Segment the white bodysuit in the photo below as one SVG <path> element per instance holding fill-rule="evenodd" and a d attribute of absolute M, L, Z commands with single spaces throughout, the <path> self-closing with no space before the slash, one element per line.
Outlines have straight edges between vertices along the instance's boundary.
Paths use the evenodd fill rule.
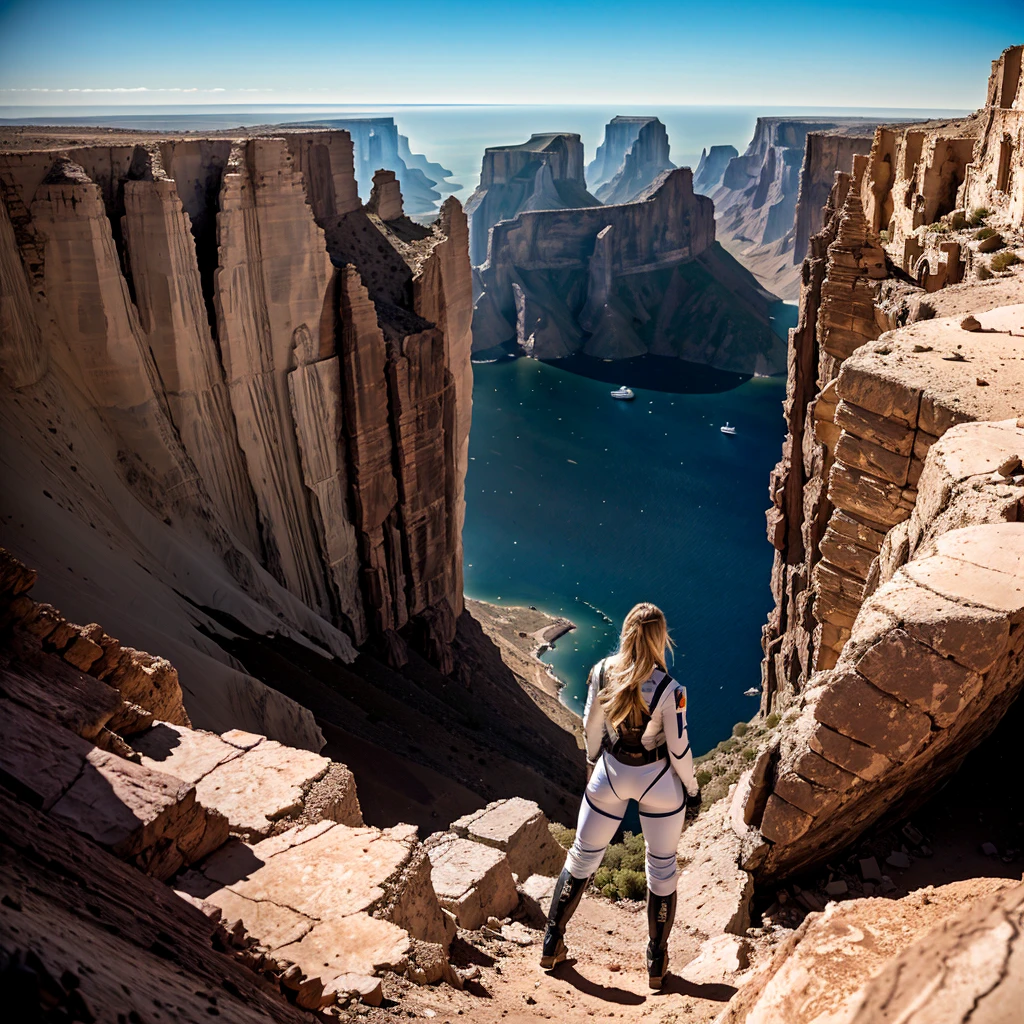
<path fill-rule="evenodd" d="M 696 796 L 698 792 L 686 724 L 686 689 L 673 680 L 660 687 L 667 674 L 658 668 L 640 689 L 652 716 L 642 735 L 642 746 L 649 751 L 662 751 L 662 756 L 645 765 L 623 765 L 610 751 L 618 736 L 606 718 L 598 698 L 600 664 L 591 671 L 584 720 L 587 760 L 594 768 L 581 805 L 575 839 L 565 864 L 575 878 L 587 878 L 598 869 L 607 847 L 619 827 L 629 799 L 637 799 L 646 848 L 646 871 L 648 887 L 653 894 L 665 897 L 676 890 L 677 848 L 685 818 L 686 795 Z"/>

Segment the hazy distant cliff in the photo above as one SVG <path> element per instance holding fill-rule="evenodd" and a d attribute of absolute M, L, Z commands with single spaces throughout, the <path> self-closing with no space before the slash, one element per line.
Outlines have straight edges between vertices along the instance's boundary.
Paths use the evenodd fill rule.
<path fill-rule="evenodd" d="M 604 142 L 597 149 L 594 161 L 587 168 L 587 185 L 599 201 L 608 204 L 619 204 L 631 201 L 647 188 L 663 171 L 673 169 L 675 165 L 669 160 L 669 141 L 664 125 L 656 117 L 628 116 L 616 116 L 606 125 Z"/>
<path fill-rule="evenodd" d="M 352 144 L 346 131 L 282 131 L 269 134 L 135 140 L 129 132 L 96 139 L 19 137 L 0 154 L 0 261 L 4 294 L 0 373 L 3 389 L 3 507 L 8 545 L 31 559 L 63 606 L 86 621 L 98 612 L 122 635 L 176 655 L 192 715 L 199 723 L 245 725 L 308 745 L 314 742 L 311 716 L 243 673 L 210 639 L 216 612 L 230 615 L 258 635 L 275 633 L 348 661 L 368 641 L 385 644 L 397 660 L 407 639 L 444 671 L 450 670 L 455 618 L 462 609 L 462 527 L 471 399 L 470 342 L 471 293 L 466 216 L 452 199 L 434 229 L 419 228 L 403 217 L 393 174 L 379 177 L 379 189 L 396 188 L 389 203 L 375 196 L 365 211 L 356 193 Z"/>
<path fill-rule="evenodd" d="M 534 134 L 526 144 L 487 148 L 484 155 L 479 185 L 465 205 L 470 224 L 470 261 L 476 267 L 487 259 L 489 231 L 497 222 L 514 218 L 521 211 L 578 208 L 599 205 L 599 201 L 586 190 L 583 169 L 583 148 L 579 135 L 563 133 Z"/>
<path fill-rule="evenodd" d="M 598 358 L 626 358 L 647 353 L 674 356 L 741 372 L 778 373 L 784 365 L 784 344 L 770 329 L 768 309 L 772 298 L 715 243 L 712 201 L 693 194 L 690 169 L 665 172 L 635 203 L 548 212 L 526 212 L 493 228 L 488 262 L 479 270 L 474 320 L 474 349 L 484 349 L 513 340 L 524 350 L 540 358 L 560 358 L 578 351 Z"/>

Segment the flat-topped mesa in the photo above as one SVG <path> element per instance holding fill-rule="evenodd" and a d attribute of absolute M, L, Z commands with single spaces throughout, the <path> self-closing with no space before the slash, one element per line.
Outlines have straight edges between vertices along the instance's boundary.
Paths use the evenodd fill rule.
<path fill-rule="evenodd" d="M 226 615 L 257 635 L 279 635 L 350 662 L 358 645 L 388 636 L 391 651 L 400 651 L 399 629 L 444 672 L 451 671 L 455 619 L 462 610 L 461 530 L 471 397 L 471 286 L 465 215 L 453 199 L 430 229 L 408 222 L 394 171 L 378 174 L 371 211 L 359 204 L 348 133 L 281 129 L 191 137 L 115 132 L 112 145 L 80 129 L 22 133 L 0 145 L 0 267 L 9 295 L 0 359 L 5 437 L 3 503 L 10 545 L 37 564 L 49 595 L 80 617 L 88 605 L 139 646 L 174 651 L 189 713 L 203 727 L 237 725 L 302 745 L 322 743 L 308 711 L 267 690 L 208 638 L 220 630 L 213 616 Z"/>
<path fill-rule="evenodd" d="M 664 172 L 634 203 L 581 209 L 528 212 L 492 228 L 489 260 L 478 272 L 479 293 L 474 314 L 474 349 L 481 350 L 515 340 L 522 350 L 539 358 L 561 358 L 579 351 L 598 358 L 626 358 L 647 353 L 674 356 L 741 372 L 773 373 L 781 369 L 782 342 L 771 333 L 768 310 L 772 298 L 714 242 L 713 204 L 708 198 L 693 195 L 691 170 L 685 168 Z"/>
<path fill-rule="evenodd" d="M 587 168 L 588 186 L 602 203 L 615 204 L 630 202 L 642 192 L 664 171 L 675 167 L 669 159 L 669 141 L 665 127 L 658 118 L 637 116 L 627 117 L 617 116 L 606 126 L 604 143 L 598 148 L 594 161 Z"/>
<path fill-rule="evenodd" d="M 876 122 L 857 118 L 758 118 L 753 137 L 745 152 L 729 161 L 719 185 L 707 193 L 715 200 L 717 233 L 724 247 L 754 273 L 765 287 L 786 298 L 796 298 L 799 291 L 799 264 L 806 253 L 808 233 L 814 222 L 814 203 L 823 204 L 832 185 L 835 170 L 849 170 L 848 155 L 868 151 Z M 801 189 L 806 194 L 802 216 L 797 206 Z M 849 142 L 823 141 L 822 134 L 831 140 L 838 136 L 849 136 Z M 804 248 L 796 257 L 798 233 Z"/>
<path fill-rule="evenodd" d="M 534 135 L 524 144 L 488 148 L 484 154 L 479 185 L 465 205 L 470 222 L 470 261 L 476 267 L 487 260 L 489 232 L 498 221 L 514 219 L 521 211 L 578 208 L 601 205 L 587 190 L 584 179 L 583 146 L 579 135 L 567 133 L 543 133 Z"/>
<path fill-rule="evenodd" d="M 708 149 L 704 148 L 694 176 L 694 189 L 698 194 L 710 195 L 721 183 L 729 163 L 740 155 L 734 146 L 728 145 L 715 145 Z"/>

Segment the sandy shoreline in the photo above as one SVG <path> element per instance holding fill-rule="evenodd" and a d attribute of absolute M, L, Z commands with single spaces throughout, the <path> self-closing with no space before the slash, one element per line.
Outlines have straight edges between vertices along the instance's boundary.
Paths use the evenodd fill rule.
<path fill-rule="evenodd" d="M 521 606 L 500 606 L 481 601 L 466 599 L 466 607 L 500 649 L 504 660 L 515 673 L 557 700 L 565 684 L 554 672 L 552 668 L 540 660 L 540 655 L 553 647 L 557 640 L 577 628 L 576 624 L 567 618 L 553 616 L 533 608 Z"/>

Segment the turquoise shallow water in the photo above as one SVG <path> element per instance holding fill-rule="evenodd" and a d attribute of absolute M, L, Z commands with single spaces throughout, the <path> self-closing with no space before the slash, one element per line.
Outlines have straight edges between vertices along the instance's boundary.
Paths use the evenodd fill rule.
<path fill-rule="evenodd" d="M 782 379 L 726 379 L 731 390 L 708 393 L 699 367 L 693 369 L 697 394 L 637 389 L 634 402 L 612 401 L 608 384 L 529 359 L 476 364 L 465 533 L 466 589 L 469 596 L 502 604 L 524 604 L 569 617 L 579 626 L 544 657 L 566 684 L 562 699 L 580 711 L 589 666 L 615 647 L 619 622 L 636 601 L 652 600 L 664 609 L 677 647 L 673 673 L 689 687 L 691 736 L 696 750 L 703 753 L 756 710 L 757 701 L 742 692 L 759 684 L 760 632 L 771 602 L 769 584 L 772 554 L 764 529 L 768 474 L 778 458 L 784 429 L 781 407 L 785 386 Z M 736 436 L 723 435 L 718 428 L 728 420 L 739 429 Z"/>

